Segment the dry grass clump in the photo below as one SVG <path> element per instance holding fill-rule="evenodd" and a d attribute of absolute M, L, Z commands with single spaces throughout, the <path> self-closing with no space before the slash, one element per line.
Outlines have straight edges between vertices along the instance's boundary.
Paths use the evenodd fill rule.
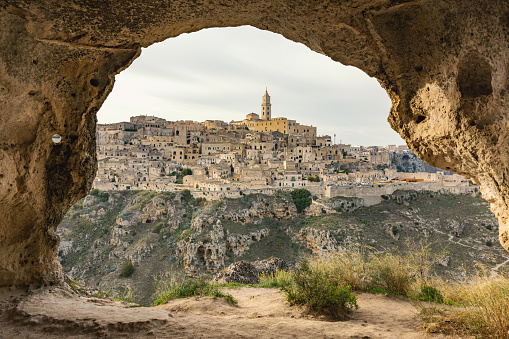
<path fill-rule="evenodd" d="M 385 292 L 397 295 L 408 295 L 412 284 L 415 280 L 415 278 L 412 274 L 411 266 L 407 260 L 401 256 L 391 253 L 377 254 L 370 254 L 367 260 L 365 273 L 367 278 L 364 289 L 373 292 Z"/>
<path fill-rule="evenodd" d="M 470 288 L 470 294 L 467 301 L 470 306 L 465 311 L 471 323 L 483 333 L 492 338 L 509 339 L 509 280 L 503 277 L 497 277 L 490 280 L 485 276 Z"/>
<path fill-rule="evenodd" d="M 326 257 L 314 257 L 304 260 L 305 265 L 296 271 L 296 278 L 303 280 L 299 283 L 307 288 L 306 294 L 313 300 L 328 301 L 314 290 L 319 290 L 325 295 L 337 287 L 337 294 L 344 293 L 342 301 L 347 307 L 339 310 L 349 310 L 355 306 L 353 299 L 348 299 L 350 290 L 355 291 L 379 292 L 405 296 L 415 300 L 421 300 L 429 303 L 421 303 L 423 319 L 428 331 L 450 334 L 469 334 L 481 338 L 494 338 L 509 339 L 509 277 L 500 275 L 492 277 L 487 269 L 480 269 L 478 275 L 469 281 L 451 283 L 431 274 L 431 268 L 445 256 L 445 252 L 434 254 L 429 245 L 422 243 L 409 244 L 410 252 L 402 254 L 388 252 L 377 253 L 368 248 L 356 247 L 333 253 Z M 323 303 L 316 308 L 324 307 Z M 313 290 L 310 286 L 318 286 Z"/>
<path fill-rule="evenodd" d="M 324 270 L 337 282 L 348 286 L 357 291 L 364 291 L 417 297 L 422 294 L 422 289 L 429 291 L 426 287 L 432 279 L 431 273 L 431 267 L 445 256 L 446 252 L 435 254 L 430 250 L 430 244 L 417 243 L 407 243 L 412 253 L 399 254 L 391 252 L 376 252 L 371 248 L 359 246 L 355 246 L 345 250 L 339 250 L 326 257 L 314 257 L 309 261 Z"/>
<path fill-rule="evenodd" d="M 423 307 L 421 312 L 426 323 L 426 328 L 431 332 L 440 332 L 449 334 L 456 333 L 462 333 L 474 335 L 481 338 L 492 338 L 509 339 L 509 278 L 502 276 L 490 277 L 486 270 L 481 270 L 477 277 L 468 283 L 462 283 L 450 284 L 442 282 L 438 282 L 446 300 L 455 306 L 447 308 L 439 308 L 432 306 Z"/>
<path fill-rule="evenodd" d="M 187 298 L 197 296 L 210 296 L 214 298 L 224 298 L 228 303 L 237 304 L 237 302 L 232 295 L 223 292 L 220 286 L 203 277 L 199 279 L 193 278 L 188 278 L 181 274 L 170 271 L 156 276 L 154 280 L 154 285 L 156 289 L 154 305 L 160 305 L 177 298 Z"/>
<path fill-rule="evenodd" d="M 313 261 L 318 266 L 329 273 L 336 280 L 343 285 L 350 286 L 354 290 L 360 291 L 364 289 L 366 279 L 365 270 L 365 257 L 364 248 L 356 247 L 349 251 L 338 251 L 325 258 L 314 258 Z"/>
<path fill-rule="evenodd" d="M 419 280 L 418 292 L 424 286 L 426 300 L 432 299 L 436 300 L 440 294 L 432 288 L 421 282 L 418 278 L 429 273 L 433 260 L 422 260 L 423 257 L 428 259 L 429 255 L 423 254 L 416 256 L 420 261 L 408 261 L 409 256 L 403 256 L 392 253 L 373 253 L 369 248 L 357 246 L 346 250 L 333 253 L 326 257 L 314 257 L 302 259 L 297 269 L 292 272 L 279 271 L 269 276 L 263 275 L 259 277 L 261 285 L 267 287 L 280 287 L 287 294 L 287 298 L 291 303 L 306 305 L 310 310 L 332 315 L 335 319 L 344 319 L 350 310 L 357 306 L 356 297 L 351 291 L 363 291 L 378 292 L 409 296 Z"/>
<path fill-rule="evenodd" d="M 280 288 L 291 284 L 294 278 L 294 271 L 280 270 L 277 269 L 275 273 L 266 274 L 263 272 L 258 275 L 259 281 L 258 286 L 268 288 Z"/>
<path fill-rule="evenodd" d="M 294 271 L 291 282 L 281 288 L 287 295 L 287 300 L 293 304 L 305 305 L 311 311 L 329 315 L 338 320 L 345 320 L 353 307 L 358 308 L 356 295 L 351 293 L 351 287 L 336 279 L 330 270 L 326 267 L 322 266 L 319 262 L 306 259 L 302 259 L 298 268 Z"/>

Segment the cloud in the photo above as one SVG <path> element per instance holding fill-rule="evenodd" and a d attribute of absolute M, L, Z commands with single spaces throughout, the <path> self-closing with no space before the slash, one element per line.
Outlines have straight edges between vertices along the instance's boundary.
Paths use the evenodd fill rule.
<path fill-rule="evenodd" d="M 151 46 L 143 50 L 141 56 L 126 70 L 117 76 L 114 89 L 99 112 L 98 119 L 100 123 L 126 121 L 131 116 L 142 114 L 155 115 L 170 120 L 187 119 L 201 121 L 208 119 L 219 119 L 227 121 L 243 119 L 247 113 L 260 111 L 261 98 L 267 86 L 271 96 L 273 117 L 284 116 L 302 123 L 317 126 L 319 134 L 337 135 L 336 139 L 347 143 L 368 145 L 403 144 L 403 140 L 390 127 L 386 120 L 390 109 L 390 100 L 377 81 L 355 68 L 338 64 L 326 56 L 314 52 L 302 44 L 292 42 L 277 34 L 244 26 L 235 28 L 215 28 L 179 36 Z"/>

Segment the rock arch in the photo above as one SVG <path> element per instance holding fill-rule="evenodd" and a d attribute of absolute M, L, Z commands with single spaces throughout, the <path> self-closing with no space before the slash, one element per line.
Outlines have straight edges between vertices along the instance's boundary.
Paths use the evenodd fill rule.
<path fill-rule="evenodd" d="M 0 4 L 0 69 L 0 245 L 0 285 L 59 282 L 60 272 L 56 254 L 59 239 L 54 231 L 69 207 L 88 192 L 96 170 L 95 143 L 96 113 L 112 88 L 115 75 L 127 67 L 140 54 L 141 48 L 167 38 L 209 27 L 249 25 L 278 33 L 344 64 L 352 65 L 377 78 L 392 100 L 389 123 L 407 142 L 410 148 L 428 163 L 466 176 L 478 183 L 500 221 L 500 242 L 509 250 L 508 201 L 509 136 L 507 130 L 509 71 L 509 2 L 493 0 L 354 0 L 350 1 L 316 0 L 258 0 L 242 2 L 233 0 L 133 0 L 128 2 L 95 0 L 83 1 L 52 0 L 41 2 L 25 0 L 3 0 Z M 51 137 L 55 132 L 62 136 L 61 144 L 53 144 Z"/>

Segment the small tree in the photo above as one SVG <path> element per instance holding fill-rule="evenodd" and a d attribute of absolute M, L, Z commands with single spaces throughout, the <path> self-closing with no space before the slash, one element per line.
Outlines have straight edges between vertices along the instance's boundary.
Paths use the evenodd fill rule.
<path fill-rule="evenodd" d="M 192 170 L 188 168 L 184 168 L 186 169 L 183 169 L 181 173 L 182 173 L 182 177 L 189 175 L 192 175 Z"/>
<path fill-rule="evenodd" d="M 297 209 L 298 214 L 299 213 L 300 213 L 312 203 L 311 194 L 308 190 L 304 189 L 296 189 L 291 192 L 292 199 L 295 204 Z"/>
<path fill-rule="evenodd" d="M 193 199 L 193 197 L 191 193 L 188 189 L 184 189 L 186 190 L 182 190 L 181 195 L 181 200 L 186 203 L 192 201 Z"/>
<path fill-rule="evenodd" d="M 126 261 L 122 267 L 121 276 L 125 278 L 129 277 L 133 274 L 135 269 L 133 264 L 129 261 Z"/>
<path fill-rule="evenodd" d="M 109 193 L 107 192 L 101 192 L 98 194 L 98 198 L 99 202 L 107 202 L 109 198 Z"/>

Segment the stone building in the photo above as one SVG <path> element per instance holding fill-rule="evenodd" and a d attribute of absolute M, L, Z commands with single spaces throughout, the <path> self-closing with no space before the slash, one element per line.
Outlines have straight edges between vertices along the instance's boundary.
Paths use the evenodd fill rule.
<path fill-rule="evenodd" d="M 270 97 L 266 89 L 266 91 L 262 98 L 261 113 L 261 117 L 255 113 L 249 113 L 243 121 L 233 121 L 229 124 L 240 126 L 238 125 L 244 125 L 250 130 L 260 132 L 280 132 L 284 134 L 304 134 L 311 136 L 316 137 L 316 127 L 305 125 L 301 125 L 294 120 L 290 120 L 284 117 L 271 118 L 271 108 Z"/>

